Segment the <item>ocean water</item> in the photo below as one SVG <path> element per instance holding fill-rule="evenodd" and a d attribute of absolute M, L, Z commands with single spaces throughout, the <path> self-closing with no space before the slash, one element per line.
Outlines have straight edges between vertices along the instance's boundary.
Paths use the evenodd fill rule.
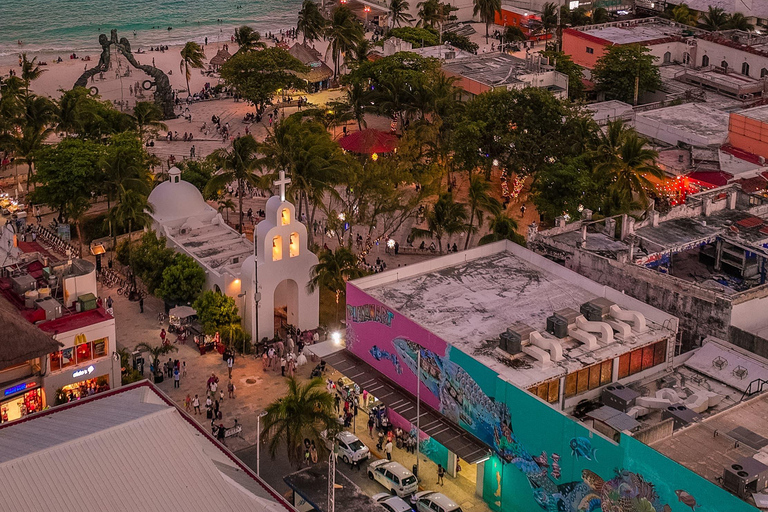
<path fill-rule="evenodd" d="M 0 0 L 0 56 L 16 54 L 21 51 L 52 53 L 71 51 L 101 50 L 97 39 L 100 33 L 109 34 L 111 29 L 117 29 L 119 37 L 128 37 L 133 49 L 161 44 L 182 44 L 190 40 L 201 41 L 207 36 L 210 43 L 228 41 L 235 27 L 247 24 L 263 34 L 269 31 L 274 33 L 295 26 L 297 15 L 302 0 Z"/>

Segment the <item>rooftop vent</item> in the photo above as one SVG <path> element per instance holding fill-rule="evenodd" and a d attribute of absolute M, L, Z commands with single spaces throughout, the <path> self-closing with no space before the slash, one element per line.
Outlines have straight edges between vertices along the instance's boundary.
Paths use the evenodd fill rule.
<path fill-rule="evenodd" d="M 696 412 L 689 409 L 684 405 L 678 403 L 668 406 L 664 409 L 662 409 L 662 420 L 672 418 L 674 422 L 673 430 L 677 430 L 701 419 L 699 415 Z"/>
<path fill-rule="evenodd" d="M 523 343 L 527 344 L 530 340 L 530 336 L 534 329 L 522 323 L 514 323 L 504 332 L 500 336 L 500 348 L 505 352 L 512 355 L 519 354 L 522 350 Z"/>
<path fill-rule="evenodd" d="M 631 389 L 620 384 L 612 384 L 604 388 L 601 397 L 602 403 L 613 408 L 623 412 L 626 412 L 635 405 L 635 401 L 640 395 L 639 393 Z"/>

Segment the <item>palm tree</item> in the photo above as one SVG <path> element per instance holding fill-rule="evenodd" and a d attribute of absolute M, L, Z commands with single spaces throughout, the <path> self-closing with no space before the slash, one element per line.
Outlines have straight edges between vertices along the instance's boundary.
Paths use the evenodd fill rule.
<path fill-rule="evenodd" d="M 413 22 L 414 18 L 409 14 L 410 6 L 409 2 L 406 0 L 390 0 L 389 7 L 389 14 L 392 24 L 392 29 L 396 26 L 400 27 L 404 23 L 409 24 Z"/>
<path fill-rule="evenodd" d="M 557 28 L 558 14 L 558 5 L 552 2 L 548 2 L 543 5 L 543 8 L 541 18 L 543 28 L 547 34 L 551 33 L 552 29 Z"/>
<path fill-rule="evenodd" d="M 87 213 L 91 206 L 90 199 L 84 196 L 78 197 L 71 197 L 67 202 L 64 209 L 64 213 L 67 218 L 70 218 L 74 221 L 78 240 L 78 247 L 79 253 L 82 257 L 83 251 L 83 240 L 81 230 L 81 222 L 85 213 Z"/>
<path fill-rule="evenodd" d="M 517 233 L 517 222 L 513 219 L 503 214 L 500 214 L 490 221 L 490 226 L 491 232 L 480 238 L 479 245 L 484 245 L 504 240 L 509 240 L 520 245 L 525 245 L 525 240 L 523 236 Z"/>
<path fill-rule="evenodd" d="M 613 165 L 618 162 L 620 149 L 627 135 L 635 130 L 626 125 L 622 119 L 613 121 L 609 122 L 605 131 L 601 130 L 597 130 L 597 140 L 595 144 L 595 148 L 591 153 L 592 158 L 598 162 Z"/>
<path fill-rule="evenodd" d="M 27 60 L 27 53 L 21 53 L 21 77 L 24 83 L 25 90 L 25 94 L 29 96 L 29 87 L 32 81 L 38 78 L 45 70 L 41 69 L 37 64 L 37 57 L 33 57 L 32 60 Z"/>
<path fill-rule="evenodd" d="M 153 102 L 146 101 L 136 102 L 133 111 L 133 118 L 138 129 L 140 139 L 143 141 L 145 134 L 148 130 L 155 133 L 159 130 L 167 130 L 167 125 L 161 122 L 163 118 L 163 111 L 158 105 Z"/>
<path fill-rule="evenodd" d="M 642 206 L 648 205 L 647 191 L 656 187 L 648 176 L 660 179 L 664 178 L 664 172 L 655 164 L 658 157 L 657 151 L 645 148 L 647 141 L 632 130 L 624 135 L 616 158 L 597 164 L 596 172 L 606 173 L 611 182 L 610 187 L 617 192 L 620 198 L 627 204 L 631 202 L 634 196 L 639 197 Z"/>
<path fill-rule="evenodd" d="M 153 206 L 147 202 L 147 196 L 136 190 L 128 188 L 121 187 L 119 195 L 119 202 L 108 211 L 108 218 L 115 226 L 115 230 L 113 236 L 113 242 L 116 237 L 117 226 L 123 228 L 129 234 L 128 243 L 129 260 L 130 262 L 131 242 L 130 234 L 134 228 L 142 228 L 147 226 L 152 222 L 149 213 L 153 212 Z"/>
<path fill-rule="evenodd" d="M 251 135 L 234 139 L 230 148 L 220 148 L 212 153 L 211 159 L 221 169 L 210 181 L 206 187 L 206 194 L 211 194 L 223 189 L 228 183 L 237 182 L 238 189 L 239 217 L 239 232 L 243 233 L 243 198 L 246 185 L 259 186 L 259 177 L 256 172 L 260 167 L 257 157 L 259 145 Z"/>
<path fill-rule="evenodd" d="M 149 353 L 151 358 L 154 371 L 153 378 L 158 375 L 162 375 L 162 372 L 159 372 L 160 357 L 172 352 L 178 351 L 177 347 L 173 345 L 164 345 L 154 346 L 142 341 L 136 346 L 136 350 Z"/>
<path fill-rule="evenodd" d="M 260 40 L 260 33 L 246 25 L 240 27 L 235 29 L 234 38 L 235 42 L 239 47 L 237 53 L 251 51 L 266 48 L 267 44 Z"/>
<path fill-rule="evenodd" d="M 417 4 L 419 21 L 416 26 L 423 27 L 429 27 L 434 28 L 434 26 L 442 21 L 440 5 L 439 0 L 425 0 Z"/>
<path fill-rule="evenodd" d="M 486 44 L 488 44 L 489 36 L 489 25 L 494 22 L 496 14 L 501 12 L 501 0 L 473 0 L 473 16 L 479 16 L 481 21 L 485 23 L 486 33 L 485 37 L 486 39 Z"/>
<path fill-rule="evenodd" d="M 228 224 L 228 213 L 231 209 L 231 211 L 236 211 L 236 206 L 232 200 L 227 198 L 218 200 L 218 206 L 217 211 L 220 213 L 226 210 L 226 221 Z"/>
<path fill-rule="evenodd" d="M 357 121 L 360 132 L 366 125 L 364 117 L 366 110 L 370 107 L 370 103 L 368 91 L 364 85 L 359 81 L 355 81 L 346 89 L 344 99 L 346 104 L 351 112 L 353 117 Z"/>
<path fill-rule="evenodd" d="M 366 272 L 358 266 L 358 257 L 349 249 L 342 246 L 332 252 L 328 250 L 319 253 L 319 263 L 312 267 L 310 274 L 310 279 L 307 288 L 311 293 L 320 288 L 325 288 L 335 293 L 336 307 L 336 320 L 338 324 L 340 296 L 345 293 L 346 281 L 364 276 Z"/>
<path fill-rule="evenodd" d="M 735 29 L 743 31 L 750 31 L 754 30 L 754 25 L 750 24 L 745 16 L 741 13 L 737 12 L 729 16 L 726 27 L 730 29 Z"/>
<path fill-rule="evenodd" d="M 507 26 L 504 32 L 504 42 L 512 42 L 523 41 L 527 40 L 527 37 L 520 27 L 513 25 L 509 25 L 511 26 Z"/>
<path fill-rule="evenodd" d="M 28 172 L 27 183 L 28 189 L 32 182 L 33 166 L 36 154 L 43 146 L 49 135 L 54 132 L 53 127 L 56 117 L 56 106 L 51 100 L 45 97 L 30 94 L 23 97 L 20 106 L 23 110 L 17 122 L 18 128 L 10 133 L 6 141 L 8 147 L 28 165 Z M 17 172 L 16 180 L 18 189 L 19 185 Z"/>
<path fill-rule="evenodd" d="M 341 56 L 354 49 L 359 42 L 364 38 L 364 35 L 362 27 L 355 17 L 352 11 L 344 5 L 339 5 L 332 12 L 331 20 L 326 30 L 326 36 L 330 43 L 327 51 L 331 53 L 334 64 L 334 78 L 339 74 L 340 67 Z"/>
<path fill-rule="evenodd" d="M 698 16 L 695 12 L 690 10 L 689 6 L 685 3 L 681 3 L 672 9 L 672 18 L 675 22 L 686 25 L 695 26 L 697 21 Z"/>
<path fill-rule="evenodd" d="M 297 27 L 297 31 L 303 34 L 303 44 L 309 40 L 311 42 L 318 40 L 322 37 L 327 24 L 327 21 L 322 14 L 317 3 L 313 0 L 304 0 L 302 7 L 298 14 Z"/>
<path fill-rule="evenodd" d="M 373 46 L 370 40 L 363 37 L 347 55 L 349 66 L 353 69 L 368 61 L 369 56 L 373 50 Z"/>
<path fill-rule="evenodd" d="M 412 228 L 412 236 L 415 238 L 436 238 L 438 242 L 438 248 L 441 255 L 443 253 L 442 240 L 447 237 L 467 231 L 468 227 L 466 223 L 467 219 L 467 214 L 465 205 L 455 202 L 450 192 L 441 194 L 434 206 L 428 209 L 425 215 L 427 225 L 426 229 Z"/>
<path fill-rule="evenodd" d="M 110 151 L 100 160 L 99 165 L 103 173 L 101 181 L 100 192 L 106 196 L 108 209 L 111 209 L 111 201 L 121 199 L 127 189 L 134 190 L 145 196 L 149 193 L 151 178 L 146 169 L 140 167 L 131 149 L 126 147 L 120 147 L 115 150 Z"/>
<path fill-rule="evenodd" d="M 718 31 L 725 28 L 729 19 L 723 8 L 717 7 L 709 6 L 708 11 L 701 15 L 701 24 L 704 29 L 711 31 Z"/>
<path fill-rule="evenodd" d="M 302 385 L 294 376 L 287 379 L 288 389 L 286 395 L 267 405 L 263 428 L 260 434 L 262 439 L 269 439 L 269 449 L 271 456 L 275 457 L 281 443 L 285 443 L 288 460 L 298 467 L 303 459 L 302 453 L 304 440 L 307 439 L 315 444 L 319 450 L 325 450 L 325 444 L 320 435 L 324 430 L 328 439 L 333 439 L 340 428 L 337 417 L 334 412 L 334 398 L 325 388 L 325 383 L 319 376 Z"/>
<path fill-rule="evenodd" d="M 484 212 L 497 216 L 502 212 L 502 206 L 500 202 L 489 194 L 492 185 L 478 175 L 470 175 L 468 195 L 468 205 L 470 212 L 469 227 L 464 247 L 465 251 L 468 247 L 472 233 L 481 229 L 484 223 Z M 477 218 L 478 222 L 477 228 L 474 227 L 474 219 Z"/>
<path fill-rule="evenodd" d="M 186 82 L 187 84 L 188 94 L 191 95 L 191 91 L 189 83 L 192 68 L 201 69 L 204 67 L 205 53 L 198 43 L 191 41 L 185 44 L 180 53 L 182 59 L 180 62 L 180 70 L 185 73 Z"/>

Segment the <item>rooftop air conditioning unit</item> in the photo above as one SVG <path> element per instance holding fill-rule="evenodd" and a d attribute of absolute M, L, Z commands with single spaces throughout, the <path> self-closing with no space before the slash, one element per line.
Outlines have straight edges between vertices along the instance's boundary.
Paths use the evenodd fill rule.
<path fill-rule="evenodd" d="M 611 306 L 615 305 L 614 302 L 602 297 L 600 297 L 585 303 L 580 306 L 580 312 L 588 321 L 601 322 L 605 317 L 609 315 Z"/>
<path fill-rule="evenodd" d="M 570 308 L 564 308 L 554 313 L 554 314 L 547 318 L 546 325 L 546 331 L 558 338 L 564 338 L 568 336 L 568 326 L 574 324 L 576 319 L 581 314 L 577 311 Z"/>
<path fill-rule="evenodd" d="M 745 457 L 732 464 L 724 466 L 722 486 L 727 490 L 743 499 L 750 497 L 754 493 L 759 493 L 768 487 L 768 466 L 753 458 Z"/>
<path fill-rule="evenodd" d="M 674 404 L 662 409 L 662 421 L 672 417 L 674 422 L 673 430 L 677 430 L 694 422 L 700 421 L 701 417 L 694 411 L 681 404 Z"/>
<path fill-rule="evenodd" d="M 504 332 L 500 336 L 500 348 L 505 352 L 512 355 L 516 355 L 522 352 L 522 347 L 523 343 L 527 344 L 530 340 L 530 336 L 534 329 L 522 323 L 514 323 Z"/>
<path fill-rule="evenodd" d="M 626 413 L 631 408 L 635 405 L 635 401 L 641 394 L 634 390 L 617 383 L 606 386 L 602 391 L 601 400 L 603 404 L 615 409 Z"/>

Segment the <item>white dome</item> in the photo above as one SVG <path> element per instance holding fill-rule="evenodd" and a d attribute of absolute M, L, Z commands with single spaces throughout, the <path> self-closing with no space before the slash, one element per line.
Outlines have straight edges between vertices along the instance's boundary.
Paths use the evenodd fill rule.
<path fill-rule="evenodd" d="M 170 179 L 154 188 L 148 198 L 148 203 L 152 205 L 154 211 L 152 215 L 156 221 L 161 223 L 203 215 L 215 214 L 215 210 L 206 203 L 200 191 L 190 183 L 179 179 L 180 171 L 174 167 L 169 171 Z"/>

